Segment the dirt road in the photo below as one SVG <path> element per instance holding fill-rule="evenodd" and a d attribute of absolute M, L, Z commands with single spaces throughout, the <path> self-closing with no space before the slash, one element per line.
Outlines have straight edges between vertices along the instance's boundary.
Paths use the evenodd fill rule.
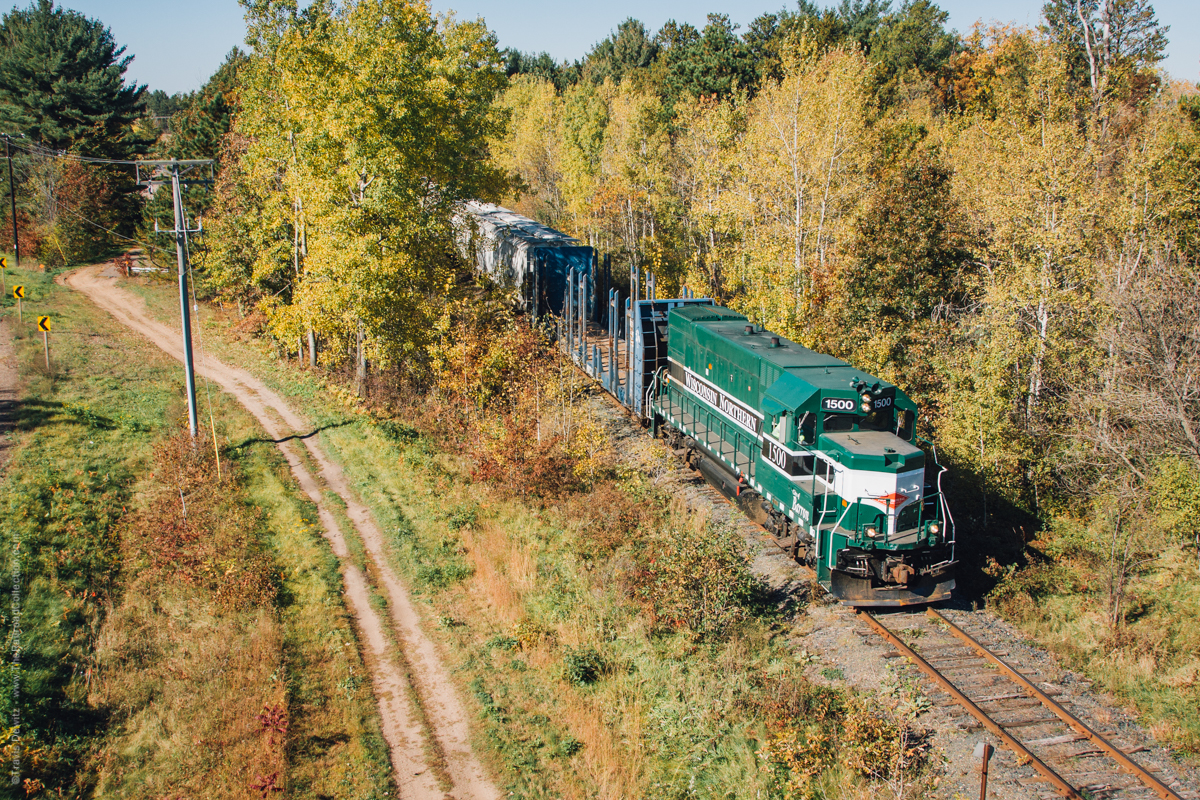
<path fill-rule="evenodd" d="M 376 588 L 387 598 L 390 617 L 383 621 L 369 603 L 369 584 L 362 571 L 349 562 L 345 541 L 322 497 L 322 483 L 306 468 L 290 442 L 278 444 L 299 484 L 318 508 L 324 535 L 343 564 L 346 596 L 366 647 L 378 704 L 401 798 L 470 800 L 501 797 L 470 747 L 467 715 L 433 641 L 422 631 L 419 615 L 406 588 L 384 558 L 382 532 L 369 512 L 353 493 L 342 470 L 323 453 L 313 437 L 300 439 L 319 468 L 319 479 L 345 502 L 348 515 L 372 560 L 380 585 Z M 59 281 L 83 293 L 122 324 L 142 334 L 171 356 L 182 360 L 181 332 L 153 320 L 145 313 L 142 300 L 120 287 L 121 274 L 114 266 L 98 265 L 74 271 Z M 247 371 L 225 365 L 207 354 L 196 370 L 236 397 L 256 418 L 273 439 L 310 432 L 313 427 L 274 392 Z M 432 765 L 441 762 L 453 785 L 448 792 L 441 790 Z M 390 652 L 384 626 L 390 625 L 401 652 Z"/>

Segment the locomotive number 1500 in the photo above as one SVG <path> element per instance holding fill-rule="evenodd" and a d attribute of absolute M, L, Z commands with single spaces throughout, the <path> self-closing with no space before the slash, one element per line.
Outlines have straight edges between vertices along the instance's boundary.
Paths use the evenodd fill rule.
<path fill-rule="evenodd" d="M 765 454 L 769 460 L 781 469 L 786 471 L 788 467 L 788 453 L 779 445 L 768 439 L 766 441 Z"/>
<path fill-rule="evenodd" d="M 822 408 L 827 411 L 844 412 L 853 412 L 855 409 L 855 401 L 850 399 L 836 398 L 823 398 L 822 403 Z"/>

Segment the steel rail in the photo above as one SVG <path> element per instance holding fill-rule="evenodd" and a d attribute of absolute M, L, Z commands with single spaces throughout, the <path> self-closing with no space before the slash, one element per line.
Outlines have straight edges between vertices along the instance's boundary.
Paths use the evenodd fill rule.
<path fill-rule="evenodd" d="M 934 609 L 926 608 L 927 615 L 945 625 L 953 635 L 963 641 L 996 666 L 1009 678 L 1020 686 L 1066 724 L 1085 737 L 1115 760 L 1124 768 L 1141 780 L 1164 800 L 1182 800 L 1179 796 L 1126 754 L 1068 711 L 1016 670 Z"/>
<path fill-rule="evenodd" d="M 973 715 L 982 725 L 995 735 L 1022 760 L 1026 760 L 1065 797 L 1074 800 L 1084 800 L 1082 795 L 1067 781 L 1006 731 L 938 671 L 868 612 L 856 607 L 854 612 L 865 620 L 876 632 L 900 651 Z"/>

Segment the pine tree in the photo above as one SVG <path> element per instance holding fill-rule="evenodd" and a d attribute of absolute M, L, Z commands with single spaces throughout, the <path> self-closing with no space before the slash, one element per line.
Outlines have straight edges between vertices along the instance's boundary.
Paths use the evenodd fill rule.
<path fill-rule="evenodd" d="M 616 32 L 596 45 L 589 54 L 583 66 L 583 76 L 597 84 L 610 77 L 617 84 L 634 71 L 650 67 L 659 53 L 659 46 L 649 35 L 643 23 L 629 17 L 619 25 Z"/>
<path fill-rule="evenodd" d="M 26 9 L 14 9 L 0 21 L 0 122 L 12 132 L 20 132 L 52 149 L 73 150 L 86 155 L 119 158 L 130 156 L 141 145 L 132 135 L 132 124 L 145 110 L 145 86 L 125 85 L 124 74 L 133 56 L 124 56 L 125 48 L 117 46 L 110 32 L 101 22 L 54 5 L 52 0 L 40 0 Z"/>
<path fill-rule="evenodd" d="M 727 15 L 710 14 L 706 25 L 700 36 L 681 47 L 668 49 L 669 69 L 666 83 L 667 95 L 672 101 L 682 95 L 727 97 L 736 89 L 754 86 L 757 76 L 751 50 L 736 34 L 737 26 L 732 24 Z"/>

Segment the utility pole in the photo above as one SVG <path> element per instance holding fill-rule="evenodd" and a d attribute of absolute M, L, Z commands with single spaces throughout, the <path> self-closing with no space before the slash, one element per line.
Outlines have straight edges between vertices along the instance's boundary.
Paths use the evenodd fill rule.
<path fill-rule="evenodd" d="M 13 174 L 12 160 L 10 148 L 10 136 L 5 134 L 6 157 L 8 164 L 8 170 L 10 182 L 10 203 L 13 234 L 15 267 L 19 267 L 19 242 L 15 200 L 15 184 Z"/>
<path fill-rule="evenodd" d="M 141 166 L 164 168 L 169 172 L 171 180 L 174 220 L 174 231 L 158 231 L 156 221 L 156 232 L 172 234 L 175 238 L 177 258 L 185 368 L 186 389 L 188 397 L 189 431 L 194 440 L 197 435 L 198 427 L 188 284 L 188 268 L 186 238 L 188 233 L 201 233 L 203 228 L 188 229 L 181 196 L 181 176 L 198 167 L 213 165 L 213 160 L 180 160 L 172 159 L 159 161 L 138 161 L 138 182 L 152 186 L 165 185 L 167 181 L 141 180 Z M 187 183 L 211 183 L 211 180 L 192 180 Z"/>

